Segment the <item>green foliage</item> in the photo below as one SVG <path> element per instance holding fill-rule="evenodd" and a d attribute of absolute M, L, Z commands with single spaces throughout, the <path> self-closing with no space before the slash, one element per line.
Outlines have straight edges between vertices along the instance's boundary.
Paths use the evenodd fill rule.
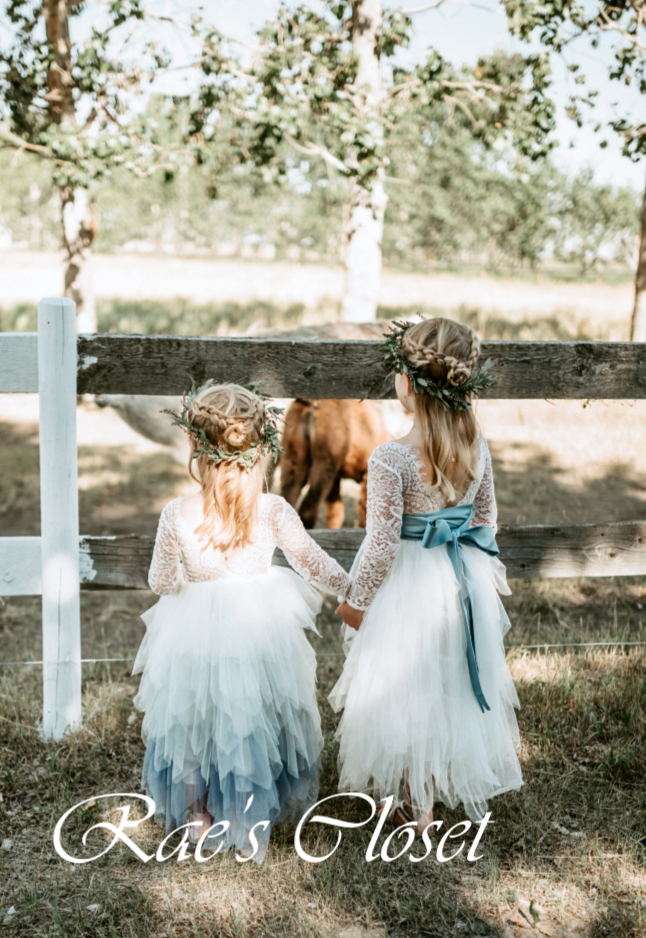
<path fill-rule="evenodd" d="M 589 173 L 568 180 L 548 162 L 520 160 L 513 148 L 489 150 L 465 127 L 423 120 L 411 105 L 389 138 L 389 177 L 385 180 L 388 196 L 382 248 L 386 262 L 400 266 L 477 264 L 492 269 L 541 265 L 543 257 L 553 255 L 581 271 L 597 269 L 610 262 L 630 263 L 639 220 L 639 202 L 632 190 L 596 185 Z M 173 156 L 189 110 L 183 101 L 171 110 L 153 99 L 144 119 L 167 154 L 168 182 L 160 172 L 142 178 L 117 167 L 108 178 L 93 184 L 99 230 L 94 245 L 99 252 L 120 249 L 156 252 L 205 251 L 264 258 L 292 256 L 295 248 L 302 258 L 340 259 L 343 210 L 350 197 L 350 181 L 336 173 L 330 178 L 322 162 L 295 160 L 284 144 L 285 179 L 280 187 L 264 183 L 249 166 L 233 165 L 220 172 L 217 197 L 205 200 L 204 191 L 212 179 L 210 166 L 189 166 Z M 0 224 L 12 230 L 14 242 L 36 249 L 56 249 L 59 232 L 59 205 L 46 164 L 0 150 Z M 271 312 L 222 308 L 215 323 L 207 312 L 178 301 L 172 322 L 161 310 L 159 331 L 182 332 L 184 319 L 212 334 L 220 328 L 248 328 L 259 316 L 264 325 L 272 326 Z M 103 328 L 119 330 L 119 321 L 124 318 L 126 331 L 146 331 L 138 303 L 113 312 Z"/>
<path fill-rule="evenodd" d="M 634 248 L 634 232 L 639 229 L 639 206 L 633 191 L 627 188 L 614 188 L 608 185 L 594 185 L 592 170 L 587 170 L 580 173 L 562 195 L 558 216 L 559 227 L 556 239 L 556 256 L 564 261 L 578 263 L 582 270 L 596 266 L 603 258 L 604 249 L 612 248 L 614 256 L 630 263 Z"/>
<path fill-rule="evenodd" d="M 130 97 L 168 65 L 168 53 L 153 42 L 137 46 L 134 27 L 144 19 L 142 0 L 111 0 L 105 8 L 103 22 L 93 26 L 86 40 L 75 44 L 66 35 L 63 19 L 72 19 L 81 12 L 83 5 L 69 1 L 58 4 L 62 30 L 57 41 L 45 37 L 46 5 L 37 0 L 8 0 L 4 11 L 13 27 L 12 43 L 0 53 L 0 146 L 24 150 L 49 162 L 54 183 L 59 186 L 87 186 L 110 171 L 116 165 L 142 172 L 162 156 L 148 130 L 130 110 Z M 114 42 L 119 42 L 119 57 L 114 55 Z"/>
<path fill-rule="evenodd" d="M 484 263 L 495 265 L 505 261 L 535 264 L 554 235 L 557 204 L 554 193 L 565 181 L 549 163 L 527 164 L 508 151 L 492 153 L 477 143 L 467 129 L 445 127 L 441 124 L 427 125 L 419 140 L 417 128 L 402 124 L 400 138 L 391 155 L 391 173 L 402 183 L 388 187 L 390 201 L 386 215 L 383 249 L 386 258 L 404 257 L 417 252 L 437 259 L 458 258 L 464 254 L 482 258 Z"/>
<path fill-rule="evenodd" d="M 549 50 L 560 53 L 580 37 L 586 37 L 594 50 L 598 49 L 604 34 L 613 37 L 612 58 L 607 73 L 609 79 L 628 85 L 634 84 L 642 95 L 646 94 L 646 23 L 644 19 L 643 4 L 637 0 L 603 0 L 592 5 L 572 0 L 503 0 L 509 26 L 513 33 L 528 41 L 536 37 Z M 646 123 L 639 121 L 635 123 L 625 118 L 610 121 L 610 125 L 624 141 L 623 153 L 636 160 L 646 152 Z M 568 68 L 575 75 L 574 82 L 581 90 L 572 95 L 567 113 L 580 127 L 583 122 L 581 105 L 593 106 L 596 93 L 585 89 L 586 80 L 577 63 L 571 63 Z"/>
<path fill-rule="evenodd" d="M 392 62 L 392 80 L 377 101 L 357 84 L 358 64 L 352 45 L 354 23 L 351 3 L 327 1 L 321 14 L 307 6 L 282 6 L 259 33 L 260 49 L 250 64 L 242 66 L 220 32 L 196 22 L 195 32 L 202 44 L 201 67 L 205 77 L 191 120 L 192 143 L 199 163 L 209 163 L 211 146 L 227 131 L 239 162 L 249 162 L 260 169 L 266 180 L 280 181 L 286 174 L 286 144 L 304 156 L 321 159 L 330 167 L 368 187 L 372 179 L 389 165 L 391 140 L 402 117 L 414 108 L 425 121 L 450 120 L 454 126 L 468 127 L 474 136 L 489 146 L 502 136 L 513 139 L 521 153 L 537 158 L 549 150 L 554 111 L 547 94 L 550 70 L 542 57 L 498 54 L 480 60 L 476 69 L 456 69 L 431 48 L 425 62 L 409 71 Z M 398 48 L 408 45 L 412 21 L 400 11 L 386 11 L 376 39 L 375 52 L 384 59 L 393 59 Z M 524 91 L 530 77 L 531 92 Z"/>

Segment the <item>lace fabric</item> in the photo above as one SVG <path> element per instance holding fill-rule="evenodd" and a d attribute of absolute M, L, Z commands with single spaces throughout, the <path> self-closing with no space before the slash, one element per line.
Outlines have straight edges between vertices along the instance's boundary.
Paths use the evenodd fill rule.
<path fill-rule="evenodd" d="M 348 599 L 350 606 L 360 610 L 366 610 L 392 567 L 400 540 L 403 514 L 421 514 L 446 508 L 446 499 L 437 491 L 432 491 L 425 478 L 424 463 L 415 446 L 389 441 L 375 449 L 368 464 L 367 511 L 367 535 L 362 547 L 362 555 Z M 458 504 L 474 504 L 472 525 L 488 525 L 496 532 L 497 510 L 490 453 L 484 437 L 479 435 L 479 455 L 475 478 Z"/>
<path fill-rule="evenodd" d="M 165 506 L 160 518 L 149 576 L 149 585 L 157 595 L 166 595 L 177 591 L 184 582 L 195 583 L 234 577 L 246 577 L 266 573 L 271 569 L 272 556 L 276 547 L 282 549 L 290 565 L 307 581 L 325 592 L 342 597 L 347 596 L 351 583 L 350 577 L 336 561 L 329 557 L 307 533 L 296 511 L 280 495 L 262 494 L 259 499 L 257 515 L 250 544 L 225 555 L 209 546 L 205 549 L 190 525 L 183 517 L 180 510 L 181 498 L 174 499 Z"/>

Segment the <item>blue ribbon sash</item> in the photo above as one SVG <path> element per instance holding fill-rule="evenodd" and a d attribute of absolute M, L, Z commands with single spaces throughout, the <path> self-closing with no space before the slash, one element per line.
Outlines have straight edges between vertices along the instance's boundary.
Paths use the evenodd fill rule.
<path fill-rule="evenodd" d="M 485 525 L 470 526 L 473 510 L 473 504 L 446 508 L 438 511 L 421 514 L 403 514 L 401 540 L 420 541 L 423 548 L 429 549 L 446 544 L 449 558 L 460 586 L 460 597 L 466 638 L 468 667 L 472 688 L 482 712 L 490 709 L 481 687 L 475 647 L 474 620 L 474 595 L 467 560 L 462 549 L 464 545 L 476 547 L 491 556 L 497 556 L 499 552 L 492 529 Z"/>

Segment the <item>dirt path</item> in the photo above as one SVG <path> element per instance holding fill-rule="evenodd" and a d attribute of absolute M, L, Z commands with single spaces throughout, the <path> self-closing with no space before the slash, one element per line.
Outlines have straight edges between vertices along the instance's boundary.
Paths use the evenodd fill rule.
<path fill-rule="evenodd" d="M 277 304 L 302 303 L 309 309 L 340 302 L 343 290 L 344 276 L 342 267 L 284 262 L 263 262 L 210 258 L 114 254 L 94 256 L 93 276 L 96 295 L 101 298 L 162 299 L 184 297 L 199 303 L 232 301 L 242 303 L 265 300 Z M 531 283 L 524 280 L 404 273 L 386 269 L 383 274 L 379 301 L 382 306 L 395 307 L 425 306 L 448 310 L 464 306 L 503 313 L 508 317 L 560 315 L 566 319 L 587 320 L 592 324 L 602 323 L 613 331 L 612 339 L 624 338 L 633 301 L 631 284 Z M 36 302 L 44 296 L 58 295 L 61 289 L 61 262 L 57 253 L 0 252 L 0 305 L 8 306 L 20 302 Z"/>

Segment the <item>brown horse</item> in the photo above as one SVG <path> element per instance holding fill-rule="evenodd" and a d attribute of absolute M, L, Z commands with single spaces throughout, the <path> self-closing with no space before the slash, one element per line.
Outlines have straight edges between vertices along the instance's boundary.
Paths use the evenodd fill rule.
<path fill-rule="evenodd" d="M 308 484 L 309 488 L 298 511 L 306 528 L 314 528 L 322 500 L 326 503 L 326 527 L 334 529 L 341 528 L 344 518 L 344 510 L 340 492 L 341 479 L 351 479 L 361 483 L 361 494 L 357 509 L 359 526 L 365 527 L 367 466 L 368 459 L 375 447 L 389 439 L 379 409 L 370 401 L 323 399 L 309 400 L 297 399 L 290 406 L 285 417 L 286 425 L 283 435 L 282 445 L 285 452 L 280 461 L 281 471 L 281 494 L 290 504 L 295 505 L 303 487 Z"/>

